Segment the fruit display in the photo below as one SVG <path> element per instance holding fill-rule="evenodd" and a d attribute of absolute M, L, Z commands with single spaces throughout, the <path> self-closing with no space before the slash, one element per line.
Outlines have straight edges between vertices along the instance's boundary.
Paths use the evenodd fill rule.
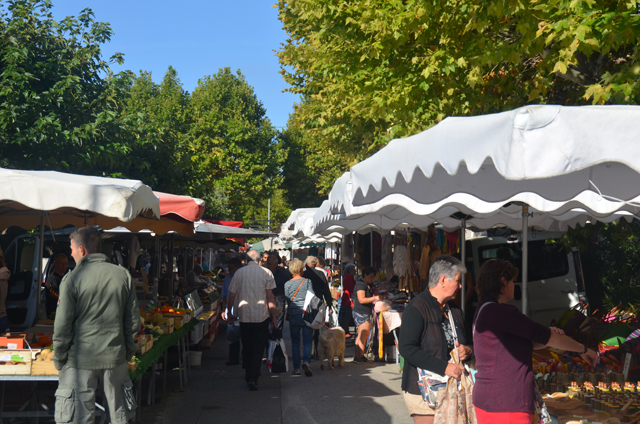
<path fill-rule="evenodd" d="M 40 353 L 36 355 L 36 361 L 53 361 L 54 352 L 53 349 L 45 348 Z"/>

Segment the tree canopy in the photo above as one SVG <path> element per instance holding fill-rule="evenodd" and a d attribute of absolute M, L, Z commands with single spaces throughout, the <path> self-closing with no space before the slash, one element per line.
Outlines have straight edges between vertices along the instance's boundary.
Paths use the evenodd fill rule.
<path fill-rule="evenodd" d="M 112 75 L 108 64 L 123 62 L 122 54 L 117 54 L 107 60 L 102 58 L 100 46 L 111 39 L 112 31 L 108 24 L 96 22 L 90 9 L 85 9 L 76 17 L 68 17 L 58 23 L 51 15 L 51 3 L 47 1 L 14 0 L 6 2 L 6 9 L 0 9 L 0 148 L 2 152 L 1 165 L 29 169 L 49 169 L 100 174 L 112 170 L 125 159 L 130 148 L 119 141 L 120 127 L 117 101 L 119 85 L 110 83 Z"/>
<path fill-rule="evenodd" d="M 177 71 L 171 66 L 159 83 L 153 81 L 151 73 L 125 71 L 114 75 L 109 66 L 123 63 L 123 55 L 119 53 L 108 59 L 103 58 L 101 46 L 109 41 L 113 33 L 109 25 L 96 21 L 90 9 L 82 10 L 78 16 L 56 21 L 51 14 L 52 4 L 47 0 L 10 0 L 0 4 L 0 67 L 0 167 L 65 171 L 74 173 L 139 179 L 157 190 L 203 198 L 207 202 L 206 217 L 241 220 L 257 219 L 266 211 L 266 201 L 280 185 L 287 148 L 282 148 L 278 133 L 266 116 L 266 110 L 240 71 L 232 72 L 228 67 L 202 78 L 192 94 L 184 90 Z M 275 202 L 286 209 L 286 201 Z"/>
<path fill-rule="evenodd" d="M 638 51 L 640 24 L 637 1 L 593 0 L 505 0 L 496 2 L 391 0 L 320 1 L 316 0 L 280 0 L 277 5 L 280 18 L 289 38 L 278 53 L 284 78 L 290 85 L 290 91 L 301 95 L 304 103 L 294 112 L 293 121 L 306 132 L 306 144 L 316 146 L 343 169 L 328 169 L 319 180 L 333 180 L 351 164 L 368 156 L 392 139 L 415 134 L 432 126 L 447 116 L 474 115 L 502 111 L 532 103 L 549 103 L 569 105 L 612 103 L 636 104 L 640 98 Z M 330 186 L 321 183 L 319 189 L 325 193 Z"/>

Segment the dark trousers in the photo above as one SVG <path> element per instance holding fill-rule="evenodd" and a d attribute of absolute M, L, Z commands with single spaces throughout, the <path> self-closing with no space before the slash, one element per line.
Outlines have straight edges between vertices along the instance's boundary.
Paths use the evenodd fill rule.
<path fill-rule="evenodd" d="M 240 358 L 240 340 L 235 341 L 229 344 L 229 362 L 233 362 L 238 363 Z"/>
<path fill-rule="evenodd" d="M 242 365 L 245 370 L 247 382 L 252 381 L 256 382 L 260 374 L 263 354 L 267 345 L 269 333 L 268 330 L 270 318 L 260 323 L 240 323 L 242 346 Z"/>
<path fill-rule="evenodd" d="M 340 326 L 344 329 L 345 333 L 349 333 L 349 328 L 353 320 L 352 313 L 352 309 L 350 305 L 348 306 L 342 305 L 339 314 L 339 318 Z"/>

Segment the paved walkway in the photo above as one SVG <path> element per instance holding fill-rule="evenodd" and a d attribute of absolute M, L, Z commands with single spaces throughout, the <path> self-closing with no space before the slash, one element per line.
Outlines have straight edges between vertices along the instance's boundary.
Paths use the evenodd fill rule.
<path fill-rule="evenodd" d="M 177 371 L 171 372 L 167 387 L 174 387 L 163 394 L 158 384 L 157 401 L 155 405 L 143 408 L 142 424 L 207 423 L 269 423 L 302 424 L 313 423 L 388 424 L 413 424 L 412 419 L 408 415 L 400 390 L 401 376 L 397 365 L 380 363 L 366 364 L 352 364 L 354 351 L 353 342 L 347 342 L 345 368 L 319 370 L 319 361 L 312 361 L 311 366 L 314 375 L 310 377 L 287 374 L 270 374 L 264 364 L 258 392 L 249 392 L 244 379 L 244 372 L 240 365 L 226 366 L 228 345 L 223 335 L 214 342 L 210 350 L 203 351 L 201 367 L 192 367 L 192 378 L 184 391 L 178 390 Z M 288 328 L 284 327 L 285 339 L 289 353 L 291 351 Z M 292 367 L 289 357 L 290 372 Z"/>

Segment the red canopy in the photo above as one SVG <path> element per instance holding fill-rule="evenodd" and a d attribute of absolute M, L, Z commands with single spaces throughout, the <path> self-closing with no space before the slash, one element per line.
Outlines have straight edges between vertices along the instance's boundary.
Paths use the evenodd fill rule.
<path fill-rule="evenodd" d="M 203 200 L 187 196 L 170 194 L 154 191 L 154 195 L 159 199 L 160 210 L 161 216 L 182 222 L 195 222 L 200 220 L 204 213 L 205 207 L 205 203 Z"/>
<path fill-rule="evenodd" d="M 221 225 L 238 228 L 244 228 L 243 222 L 239 221 L 225 221 L 219 220 L 205 219 L 204 221 L 208 223 Z"/>

